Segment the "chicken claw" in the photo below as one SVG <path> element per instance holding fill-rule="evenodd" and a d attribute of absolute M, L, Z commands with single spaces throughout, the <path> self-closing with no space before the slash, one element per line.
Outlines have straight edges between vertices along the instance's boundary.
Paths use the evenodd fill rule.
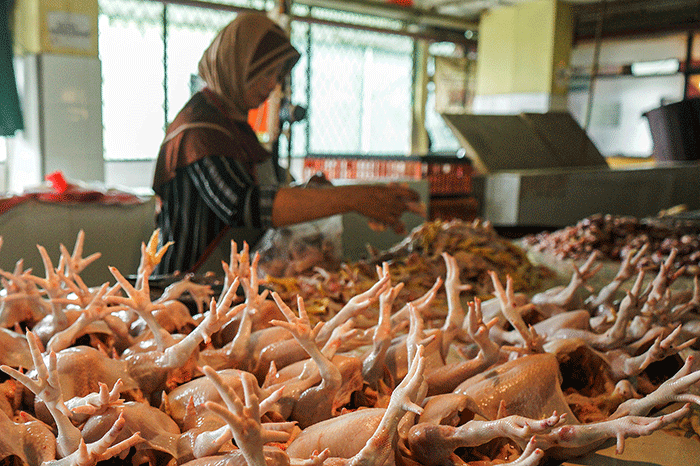
<path fill-rule="evenodd" d="M 110 391 L 105 383 L 99 382 L 99 392 L 90 394 L 77 400 L 75 398 L 67 402 L 68 407 L 72 413 L 77 414 L 90 415 L 94 415 L 102 412 L 108 408 L 122 404 L 124 400 L 120 398 L 121 392 L 124 385 L 121 377 L 115 383 Z"/>
<path fill-rule="evenodd" d="M 532 435 L 550 434 L 554 428 L 563 421 L 565 415 L 559 415 L 555 412 L 549 417 L 541 420 L 515 415 L 492 421 L 484 421 L 472 420 L 458 427 L 443 425 L 421 423 L 411 428 L 409 435 L 409 444 L 414 457 L 422 464 L 429 466 L 436 466 L 444 464 L 457 448 L 478 446 L 499 437 L 507 437 L 518 443 L 524 442 L 530 439 L 525 450 L 534 447 Z M 522 459 L 528 458 L 531 453 L 521 455 Z M 536 463 L 522 463 L 526 464 L 538 464 Z"/>
<path fill-rule="evenodd" d="M 408 412 L 420 415 L 424 409 L 416 404 L 421 394 L 425 392 L 425 383 L 424 379 L 425 361 L 423 346 L 419 346 L 407 374 L 391 395 L 389 403 L 383 416 L 374 433 L 363 448 L 347 462 L 351 465 L 384 464 L 393 452 L 393 445 L 398 434 L 398 425 L 404 415 Z"/>
<path fill-rule="evenodd" d="M 310 325 L 310 321 L 306 311 L 303 299 L 297 296 L 297 306 L 300 314 L 298 318 L 291 309 L 285 304 L 280 296 L 274 291 L 272 295 L 280 310 L 287 318 L 287 322 L 273 319 L 270 323 L 276 326 L 282 327 L 288 330 L 304 347 L 304 342 L 313 342 L 323 326 L 323 322 L 320 322 L 312 329 Z"/>
<path fill-rule="evenodd" d="M 213 297 L 212 298 L 208 313 L 204 319 L 195 329 L 192 333 L 198 333 L 204 342 L 208 344 L 211 340 L 211 336 L 219 330 L 232 319 L 234 315 L 241 311 L 242 306 L 231 307 L 236 294 L 238 283 L 235 279 L 233 283 L 218 305 Z"/>
<path fill-rule="evenodd" d="M 512 276 L 508 275 L 505 290 L 495 272 L 489 271 L 490 276 L 501 306 L 502 313 L 521 336 L 528 350 L 534 353 L 540 353 L 544 352 L 542 345 L 542 338 L 535 332 L 534 328 L 526 324 L 522 316 L 523 313 L 534 308 L 534 304 L 530 303 L 519 307 L 515 307 L 515 299 Z"/>
<path fill-rule="evenodd" d="M 5 365 L 0 366 L 0 370 L 14 378 L 35 394 L 38 398 L 42 400 L 56 423 L 58 433 L 57 444 L 57 451 L 61 456 L 66 456 L 75 451 L 78 447 L 82 438 L 80 432 L 71 422 L 70 418 L 71 414 L 64 403 L 57 370 L 57 358 L 55 352 L 50 352 L 47 365 L 44 361 L 40 347 L 41 343 L 38 337 L 30 331 L 27 331 L 27 339 L 37 375 L 37 380 L 32 379 L 18 371 Z"/>
<path fill-rule="evenodd" d="M 159 264 L 167 250 L 173 243 L 172 241 L 165 244 L 159 250 L 158 245 L 160 237 L 160 230 L 156 229 L 152 234 L 147 244 L 142 242 L 141 247 L 141 251 L 142 255 L 139 270 L 142 279 L 150 276 L 154 269 Z"/>
<path fill-rule="evenodd" d="M 321 452 L 315 451 L 311 454 L 309 459 L 300 459 L 290 458 L 290 466 L 322 466 L 326 460 L 330 458 L 330 450 L 327 448 Z"/>
<path fill-rule="evenodd" d="M 616 453 L 621 454 L 624 450 L 624 442 L 626 438 L 635 438 L 648 435 L 686 416 L 690 411 L 690 406 L 687 404 L 682 407 L 668 414 L 659 417 L 627 416 L 595 423 L 580 425 L 568 425 L 560 427 L 548 434 L 537 437 L 538 441 L 548 447 L 559 447 L 592 449 L 608 438 L 617 438 Z"/>
<path fill-rule="evenodd" d="M 240 449 L 249 466 L 266 466 L 263 446 L 266 442 L 279 440 L 284 442 L 288 436 L 285 432 L 280 432 L 264 429 L 260 421 L 260 407 L 258 398 L 254 391 L 248 378 L 240 377 L 244 391 L 245 405 L 232 388 L 225 385 L 219 375 L 210 366 L 205 366 L 202 370 L 207 377 L 211 379 L 224 402 L 225 406 L 211 401 L 205 402 L 204 406 L 227 422 L 237 445 Z"/>
<path fill-rule="evenodd" d="M 478 346 L 487 364 L 491 365 L 497 362 L 501 353 L 500 346 L 493 341 L 489 335 L 489 330 L 497 323 L 498 318 L 493 319 L 487 323 L 483 323 L 483 315 L 481 309 L 481 300 L 476 296 L 473 301 L 468 303 L 468 310 L 465 322 L 467 328 L 467 332 L 471 338 Z"/>
<path fill-rule="evenodd" d="M 126 422 L 122 413 L 119 418 L 105 435 L 97 441 L 86 445 L 83 439 L 80 440 L 80 445 L 76 451 L 59 460 L 44 462 L 42 466 L 93 466 L 102 461 L 107 460 L 118 455 L 139 443 L 143 440 L 137 432 L 126 439 L 114 445 L 112 445 L 123 429 Z"/>
<path fill-rule="evenodd" d="M 81 272 L 89 265 L 101 257 L 101 253 L 97 252 L 92 254 L 87 257 L 83 258 L 83 254 L 85 235 L 84 230 L 80 230 L 75 243 L 73 253 L 69 255 L 67 248 L 62 244 L 59 245 L 61 254 L 65 259 L 65 265 L 69 276 L 73 275 L 77 276 Z"/>
<path fill-rule="evenodd" d="M 504 463 L 513 466 L 537 466 L 540 462 L 544 456 L 544 451 L 537 447 L 537 443 L 535 437 L 533 436 L 528 443 L 525 449 L 518 459 L 514 461 L 509 463 Z"/>
<path fill-rule="evenodd" d="M 693 403 L 700 405 L 700 396 L 687 392 L 690 388 L 700 382 L 700 370 L 692 372 L 691 369 L 694 363 L 694 356 L 691 355 L 686 358 L 684 365 L 675 375 L 663 383 L 653 392 L 641 399 L 631 399 L 622 403 L 615 412 L 611 415 L 611 420 L 626 415 L 641 416 L 647 415 L 654 407 L 675 402 Z"/>

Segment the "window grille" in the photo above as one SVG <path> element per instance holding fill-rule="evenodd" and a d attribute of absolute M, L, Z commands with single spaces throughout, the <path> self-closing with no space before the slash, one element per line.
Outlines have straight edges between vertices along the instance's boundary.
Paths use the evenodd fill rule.
<path fill-rule="evenodd" d="M 396 20 L 294 4 L 292 12 L 291 40 L 302 56 L 292 73 L 292 101 L 307 108 L 307 119 L 292 124 L 290 140 L 280 138 L 280 155 L 285 158 L 291 147 L 292 157 L 302 157 L 309 153 L 379 155 L 407 155 L 410 151 L 414 37 L 399 32 L 403 24 Z M 219 4 L 192 2 L 187 5 L 149 0 L 100 0 L 99 48 L 103 79 L 104 156 L 106 160 L 146 160 L 155 158 L 166 127 L 189 98 L 194 88 L 199 58 L 219 30 L 235 17 L 236 11 L 221 9 Z M 427 124 L 434 148 L 455 152 L 458 146 L 442 120 L 429 106 Z M 269 9 L 272 2 L 233 0 L 224 4 L 238 8 Z"/>

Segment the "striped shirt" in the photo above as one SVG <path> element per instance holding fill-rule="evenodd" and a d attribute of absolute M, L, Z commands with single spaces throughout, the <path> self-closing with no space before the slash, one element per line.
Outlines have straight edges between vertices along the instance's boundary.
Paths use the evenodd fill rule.
<path fill-rule="evenodd" d="M 277 190 L 277 186 L 259 186 L 239 162 L 229 157 L 209 156 L 177 170 L 176 176 L 161 187 L 161 198 L 162 206 L 156 222 L 161 234 L 162 244 L 173 241 L 156 270 L 155 274 L 169 274 L 179 270 L 184 272 L 190 269 L 222 230 L 228 226 L 265 230 L 271 226 L 272 203 Z"/>
<path fill-rule="evenodd" d="M 246 123 L 230 119 L 226 109 L 211 91 L 205 89 L 194 94 L 169 126 L 166 138 L 161 146 L 154 174 L 154 189 L 160 198 L 161 207 L 156 219 L 156 225 L 160 230 L 161 245 L 172 242 L 154 273 L 160 275 L 172 274 L 177 271 L 186 272 L 193 268 L 211 243 L 227 230 L 240 245 L 245 240 L 253 247 L 252 238 L 258 239 L 271 224 L 272 203 L 277 191 L 278 181 L 264 172 L 258 173 L 259 163 L 271 163 L 270 154 L 260 144 L 252 128 Z"/>

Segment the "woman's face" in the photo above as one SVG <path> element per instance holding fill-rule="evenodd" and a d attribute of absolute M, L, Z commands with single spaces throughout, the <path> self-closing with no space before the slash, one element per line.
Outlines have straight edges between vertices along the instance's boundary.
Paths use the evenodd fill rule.
<path fill-rule="evenodd" d="M 265 102 L 271 93 L 277 86 L 280 82 L 282 78 L 283 64 L 277 65 L 277 67 L 270 69 L 259 76 L 246 87 L 244 97 L 246 105 L 251 109 L 258 108 L 261 104 Z"/>

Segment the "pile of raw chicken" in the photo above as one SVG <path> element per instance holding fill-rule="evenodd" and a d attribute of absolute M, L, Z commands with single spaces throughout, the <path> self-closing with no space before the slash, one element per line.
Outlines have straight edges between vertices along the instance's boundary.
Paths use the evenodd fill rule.
<path fill-rule="evenodd" d="M 458 266 L 463 300 L 478 297 L 484 299 L 493 297 L 493 282 L 490 273 L 494 271 L 502 282 L 510 274 L 515 291 L 530 292 L 539 289 L 544 281 L 553 277 L 554 273 L 546 267 L 535 265 L 528 259 L 525 250 L 499 235 L 490 222 L 478 219 L 472 222 L 457 220 L 447 221 L 439 220 L 427 221 L 413 229 L 404 239 L 386 251 L 378 251 L 368 246 L 369 258 L 354 262 L 313 262 L 314 258 L 324 257 L 318 252 L 310 252 L 308 246 L 304 257 L 297 257 L 297 264 L 304 263 L 304 267 L 294 267 L 298 272 L 291 275 L 284 274 L 278 275 L 266 266 L 258 267 L 268 286 L 276 291 L 289 303 L 298 295 L 302 296 L 306 304 L 307 313 L 326 319 L 333 315 L 354 295 L 365 291 L 373 285 L 376 278 L 375 267 L 389 261 L 391 280 L 405 284 L 394 303 L 400 307 L 424 294 L 435 285 L 436 276 L 444 277 L 446 270 L 443 252 L 453 256 Z M 445 293 L 440 289 L 426 313 L 444 318 L 447 306 Z"/>
<path fill-rule="evenodd" d="M 3 464 L 54 465 L 134 464 L 241 465 L 414 465 L 437 466 L 456 464 L 530 466 L 586 454 L 613 439 L 621 452 L 626 438 L 642 436 L 687 419 L 700 400 L 693 390 L 700 379 L 692 349 L 700 329 L 698 279 L 693 290 L 669 291 L 680 271 L 673 269 L 673 253 L 645 286 L 645 270 L 637 268 L 647 247 L 625 257 L 614 280 L 600 290 L 587 291 L 586 283 L 597 271 L 595 254 L 576 269 L 569 284 L 528 297 L 514 290 L 513 277 L 490 272 L 495 298 L 465 300 L 456 258 L 444 251 L 445 272 L 426 293 L 399 306 L 396 299 L 406 284 L 393 279 L 388 261 L 376 267 L 374 285 L 351 298 L 326 321 L 312 324 L 302 298 L 291 304 L 260 285 L 257 256 L 233 243 L 230 261 L 223 264 L 224 290 L 215 297 L 209 287 L 184 279 L 171 285 L 156 300 L 151 297 L 148 279 L 168 246 L 158 247 L 158 231 L 143 248 L 137 278 L 133 284 L 111 267 L 115 282 L 90 289 L 81 278 L 81 272 L 99 257 L 99 252 L 83 258 L 83 235 L 79 236 L 72 254 L 62 245 L 57 265 L 39 245 L 45 268 L 43 277 L 24 269 L 21 259 L 13 271 L 0 271 L 4 288 L 0 318 L 0 369 L 6 375 L 0 386 L 0 460 Z M 449 309 L 440 322 L 425 318 L 439 289 L 445 292 Z M 187 294 L 198 302 L 195 315 L 178 299 Z M 661 361 L 665 371 L 649 371 Z"/>
<path fill-rule="evenodd" d="M 700 223 L 697 219 L 669 216 L 641 219 L 631 216 L 594 214 L 579 221 L 575 225 L 551 232 L 542 232 L 526 236 L 522 240 L 523 245 L 536 251 L 546 251 L 561 259 L 584 259 L 595 250 L 604 258 L 617 261 L 621 259 L 632 251 L 638 249 L 647 244 L 653 252 L 643 259 L 639 266 L 649 269 L 658 270 L 659 265 L 665 261 L 671 251 L 675 251 L 675 267 L 685 267 L 686 274 L 700 274 Z"/>

